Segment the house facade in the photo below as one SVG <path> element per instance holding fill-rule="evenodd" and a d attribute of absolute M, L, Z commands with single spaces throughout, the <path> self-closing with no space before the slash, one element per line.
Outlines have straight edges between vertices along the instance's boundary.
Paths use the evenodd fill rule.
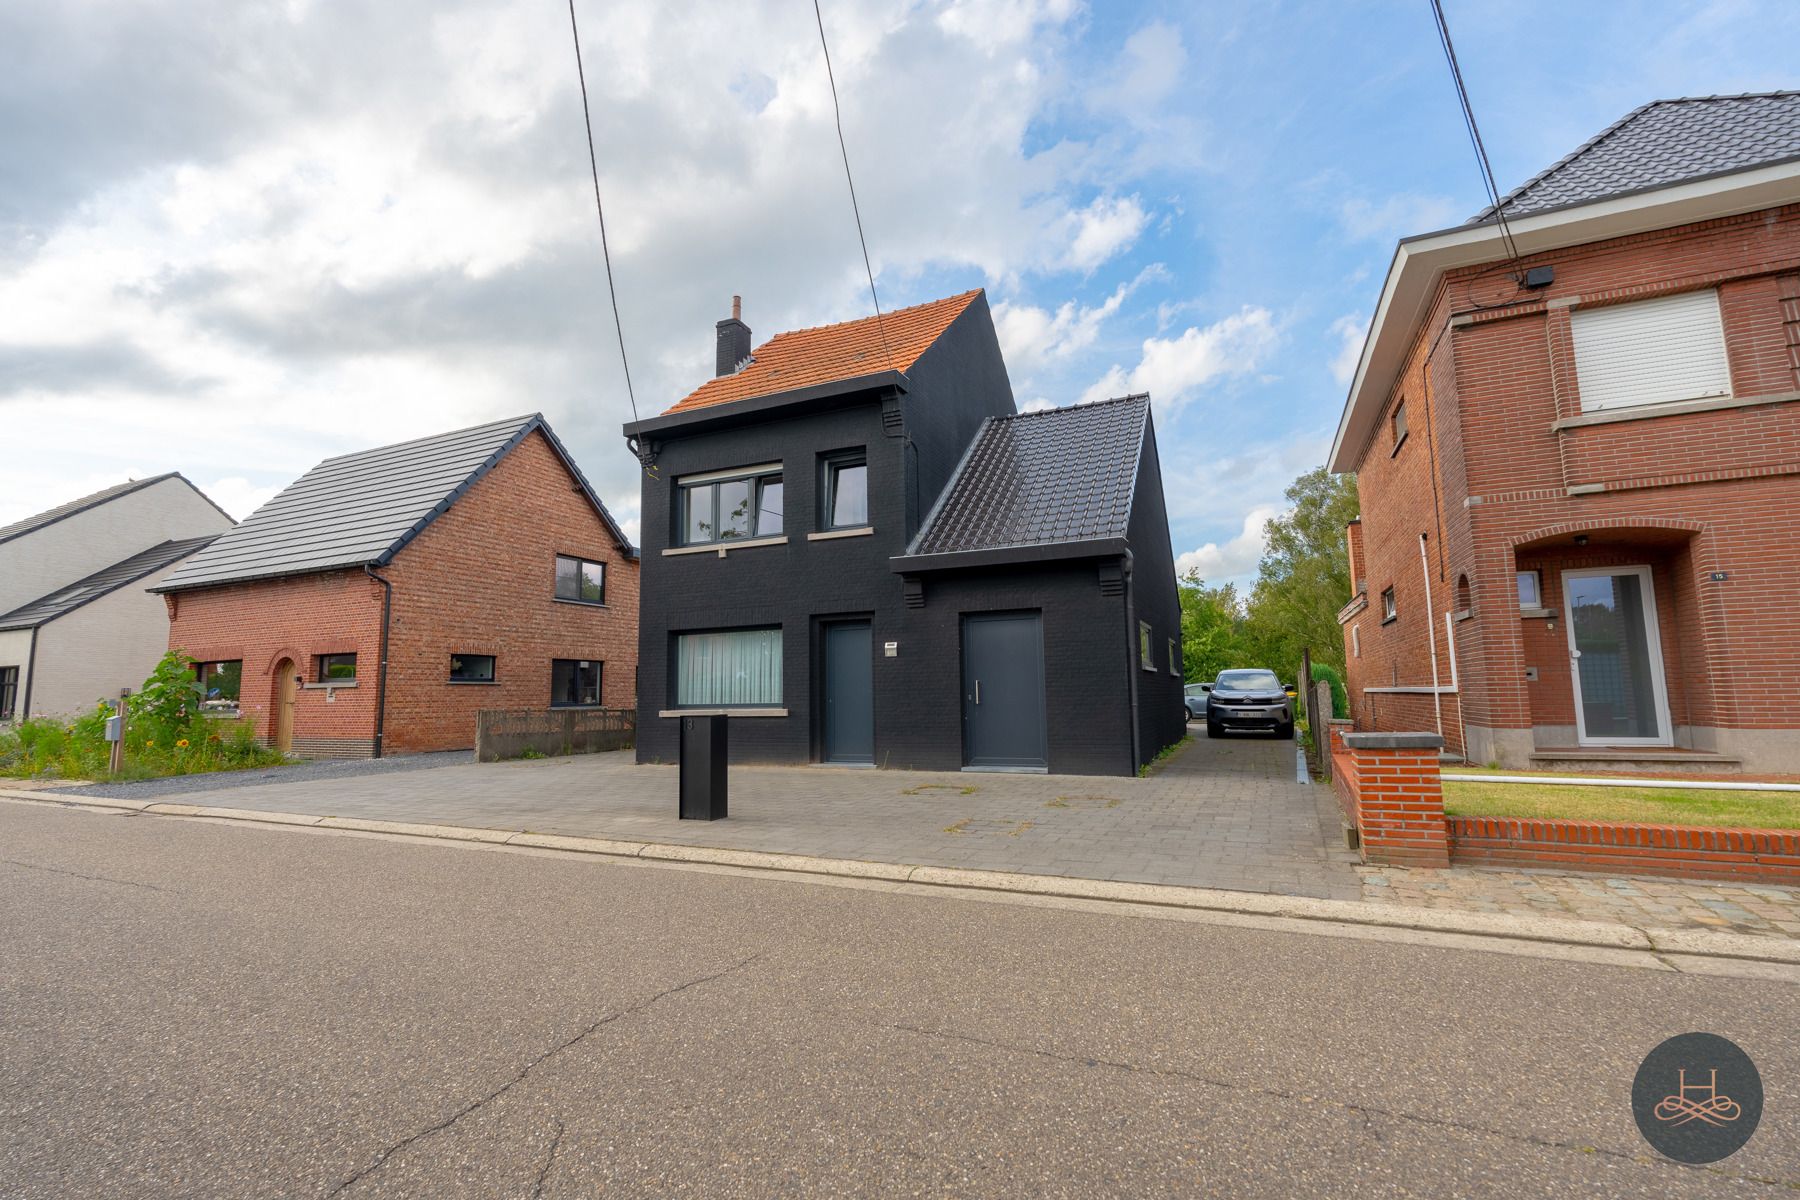
<path fill-rule="evenodd" d="M 1637 110 L 1502 200 L 1504 228 L 1491 209 L 1464 226 L 1400 243 L 1332 449 L 1332 469 L 1357 473 L 1362 516 L 1347 532 L 1355 594 L 1342 612 L 1353 715 L 1359 730 L 1441 730 L 1454 753 L 1507 767 L 1800 771 L 1800 624 L 1792 605 L 1800 564 L 1792 514 L 1800 500 L 1800 92 L 1659 102 Z"/>
<path fill-rule="evenodd" d="M 169 574 L 182 560 L 234 525 L 232 519 L 180 474 L 171 473 L 116 485 L 0 529 L 0 723 L 35 716 L 70 716 L 142 683 L 167 647 L 168 621 L 161 601 L 144 590 Z"/>
<path fill-rule="evenodd" d="M 738 314 L 718 325 L 717 376 L 662 415 L 626 426 L 626 434 L 654 466 L 643 482 L 644 593 L 640 621 L 639 761 L 675 761 L 683 714 L 729 713 L 733 761 L 1126 774 L 1182 736 L 1178 603 L 1148 402 L 1143 397 L 1043 414 L 1018 415 L 984 295 L 972 292 L 872 319 L 783 334 L 755 349 Z M 1140 643 L 1154 648 L 1149 667 L 1139 663 Z"/>
<path fill-rule="evenodd" d="M 194 657 L 211 706 L 253 718 L 263 739 L 286 751 L 312 757 L 353 757 L 470 747 L 483 708 L 633 707 L 638 577 L 636 553 L 542 417 L 536 414 L 324 461 L 160 584 L 170 620 L 168 645 Z"/>

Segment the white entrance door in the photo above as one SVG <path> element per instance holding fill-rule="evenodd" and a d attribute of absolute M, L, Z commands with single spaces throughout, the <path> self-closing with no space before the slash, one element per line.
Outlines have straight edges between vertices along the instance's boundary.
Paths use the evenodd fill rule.
<path fill-rule="evenodd" d="M 1578 737 L 1581 745 L 1672 745 L 1672 732 L 1650 567 L 1634 566 L 1564 571 L 1562 575 L 1566 626 L 1571 658 Z"/>

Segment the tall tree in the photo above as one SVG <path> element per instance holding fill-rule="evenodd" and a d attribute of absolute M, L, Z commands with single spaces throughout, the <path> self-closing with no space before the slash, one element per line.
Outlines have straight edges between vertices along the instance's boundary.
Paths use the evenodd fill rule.
<path fill-rule="evenodd" d="M 1309 648 L 1314 661 L 1329 663 L 1341 671 L 1345 668 L 1343 637 L 1335 615 L 1352 596 L 1344 528 L 1360 513 L 1356 485 L 1352 475 L 1334 475 L 1321 466 L 1300 476 L 1285 492 L 1290 511 L 1266 524 L 1266 547 L 1257 580 L 1247 604 L 1246 633 L 1259 659 L 1287 680 L 1298 676 L 1302 648 Z"/>
<path fill-rule="evenodd" d="M 1179 583 L 1183 652 L 1185 679 L 1194 682 L 1213 680 L 1221 670 L 1247 665 L 1243 660 L 1246 651 L 1245 618 L 1242 603 L 1231 583 L 1209 588 L 1196 572 L 1190 571 Z"/>

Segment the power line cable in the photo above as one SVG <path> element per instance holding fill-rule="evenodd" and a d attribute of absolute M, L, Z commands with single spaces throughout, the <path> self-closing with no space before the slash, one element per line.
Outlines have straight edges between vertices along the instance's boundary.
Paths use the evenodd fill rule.
<path fill-rule="evenodd" d="M 1431 0 L 1440 43 L 1450 69 L 1467 129 L 1482 173 L 1484 183 L 1510 257 L 1516 261 L 1520 256 L 1505 216 L 1491 167 L 1459 66 L 1441 0 Z"/>
<path fill-rule="evenodd" d="M 893 357 L 886 338 L 882 315 L 856 196 L 841 117 L 841 112 L 819 0 L 813 0 L 818 28 L 832 97 L 837 133 L 858 234 L 876 317 L 878 332 L 889 370 L 893 370 Z"/>
<path fill-rule="evenodd" d="M 639 419 L 625 344 L 611 261 L 598 173 L 596 152 L 574 0 L 569 0 L 569 11 L 583 110 L 593 187 L 602 245 L 609 295 L 624 375 L 634 423 Z M 644 469 L 650 470 L 650 459 L 633 443 Z"/>

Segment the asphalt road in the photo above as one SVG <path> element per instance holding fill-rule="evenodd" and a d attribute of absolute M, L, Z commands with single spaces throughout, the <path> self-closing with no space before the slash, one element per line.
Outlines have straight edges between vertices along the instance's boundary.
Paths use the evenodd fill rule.
<path fill-rule="evenodd" d="M 1800 989 L 1791 984 L 1263 930 L 945 894 L 916 894 L 607 861 L 0 804 L 0 1196 L 512 1196 L 817 1194 L 1355 1196 L 1792 1196 L 1800 1181 Z M 1660 1160 L 1637 1135 L 1627 1103 L 1640 1056 L 1668 1035 L 1697 1028 L 1731 1036 L 1759 1062 L 1767 1097 L 1763 1126 L 1745 1150 L 1708 1169 Z"/>

